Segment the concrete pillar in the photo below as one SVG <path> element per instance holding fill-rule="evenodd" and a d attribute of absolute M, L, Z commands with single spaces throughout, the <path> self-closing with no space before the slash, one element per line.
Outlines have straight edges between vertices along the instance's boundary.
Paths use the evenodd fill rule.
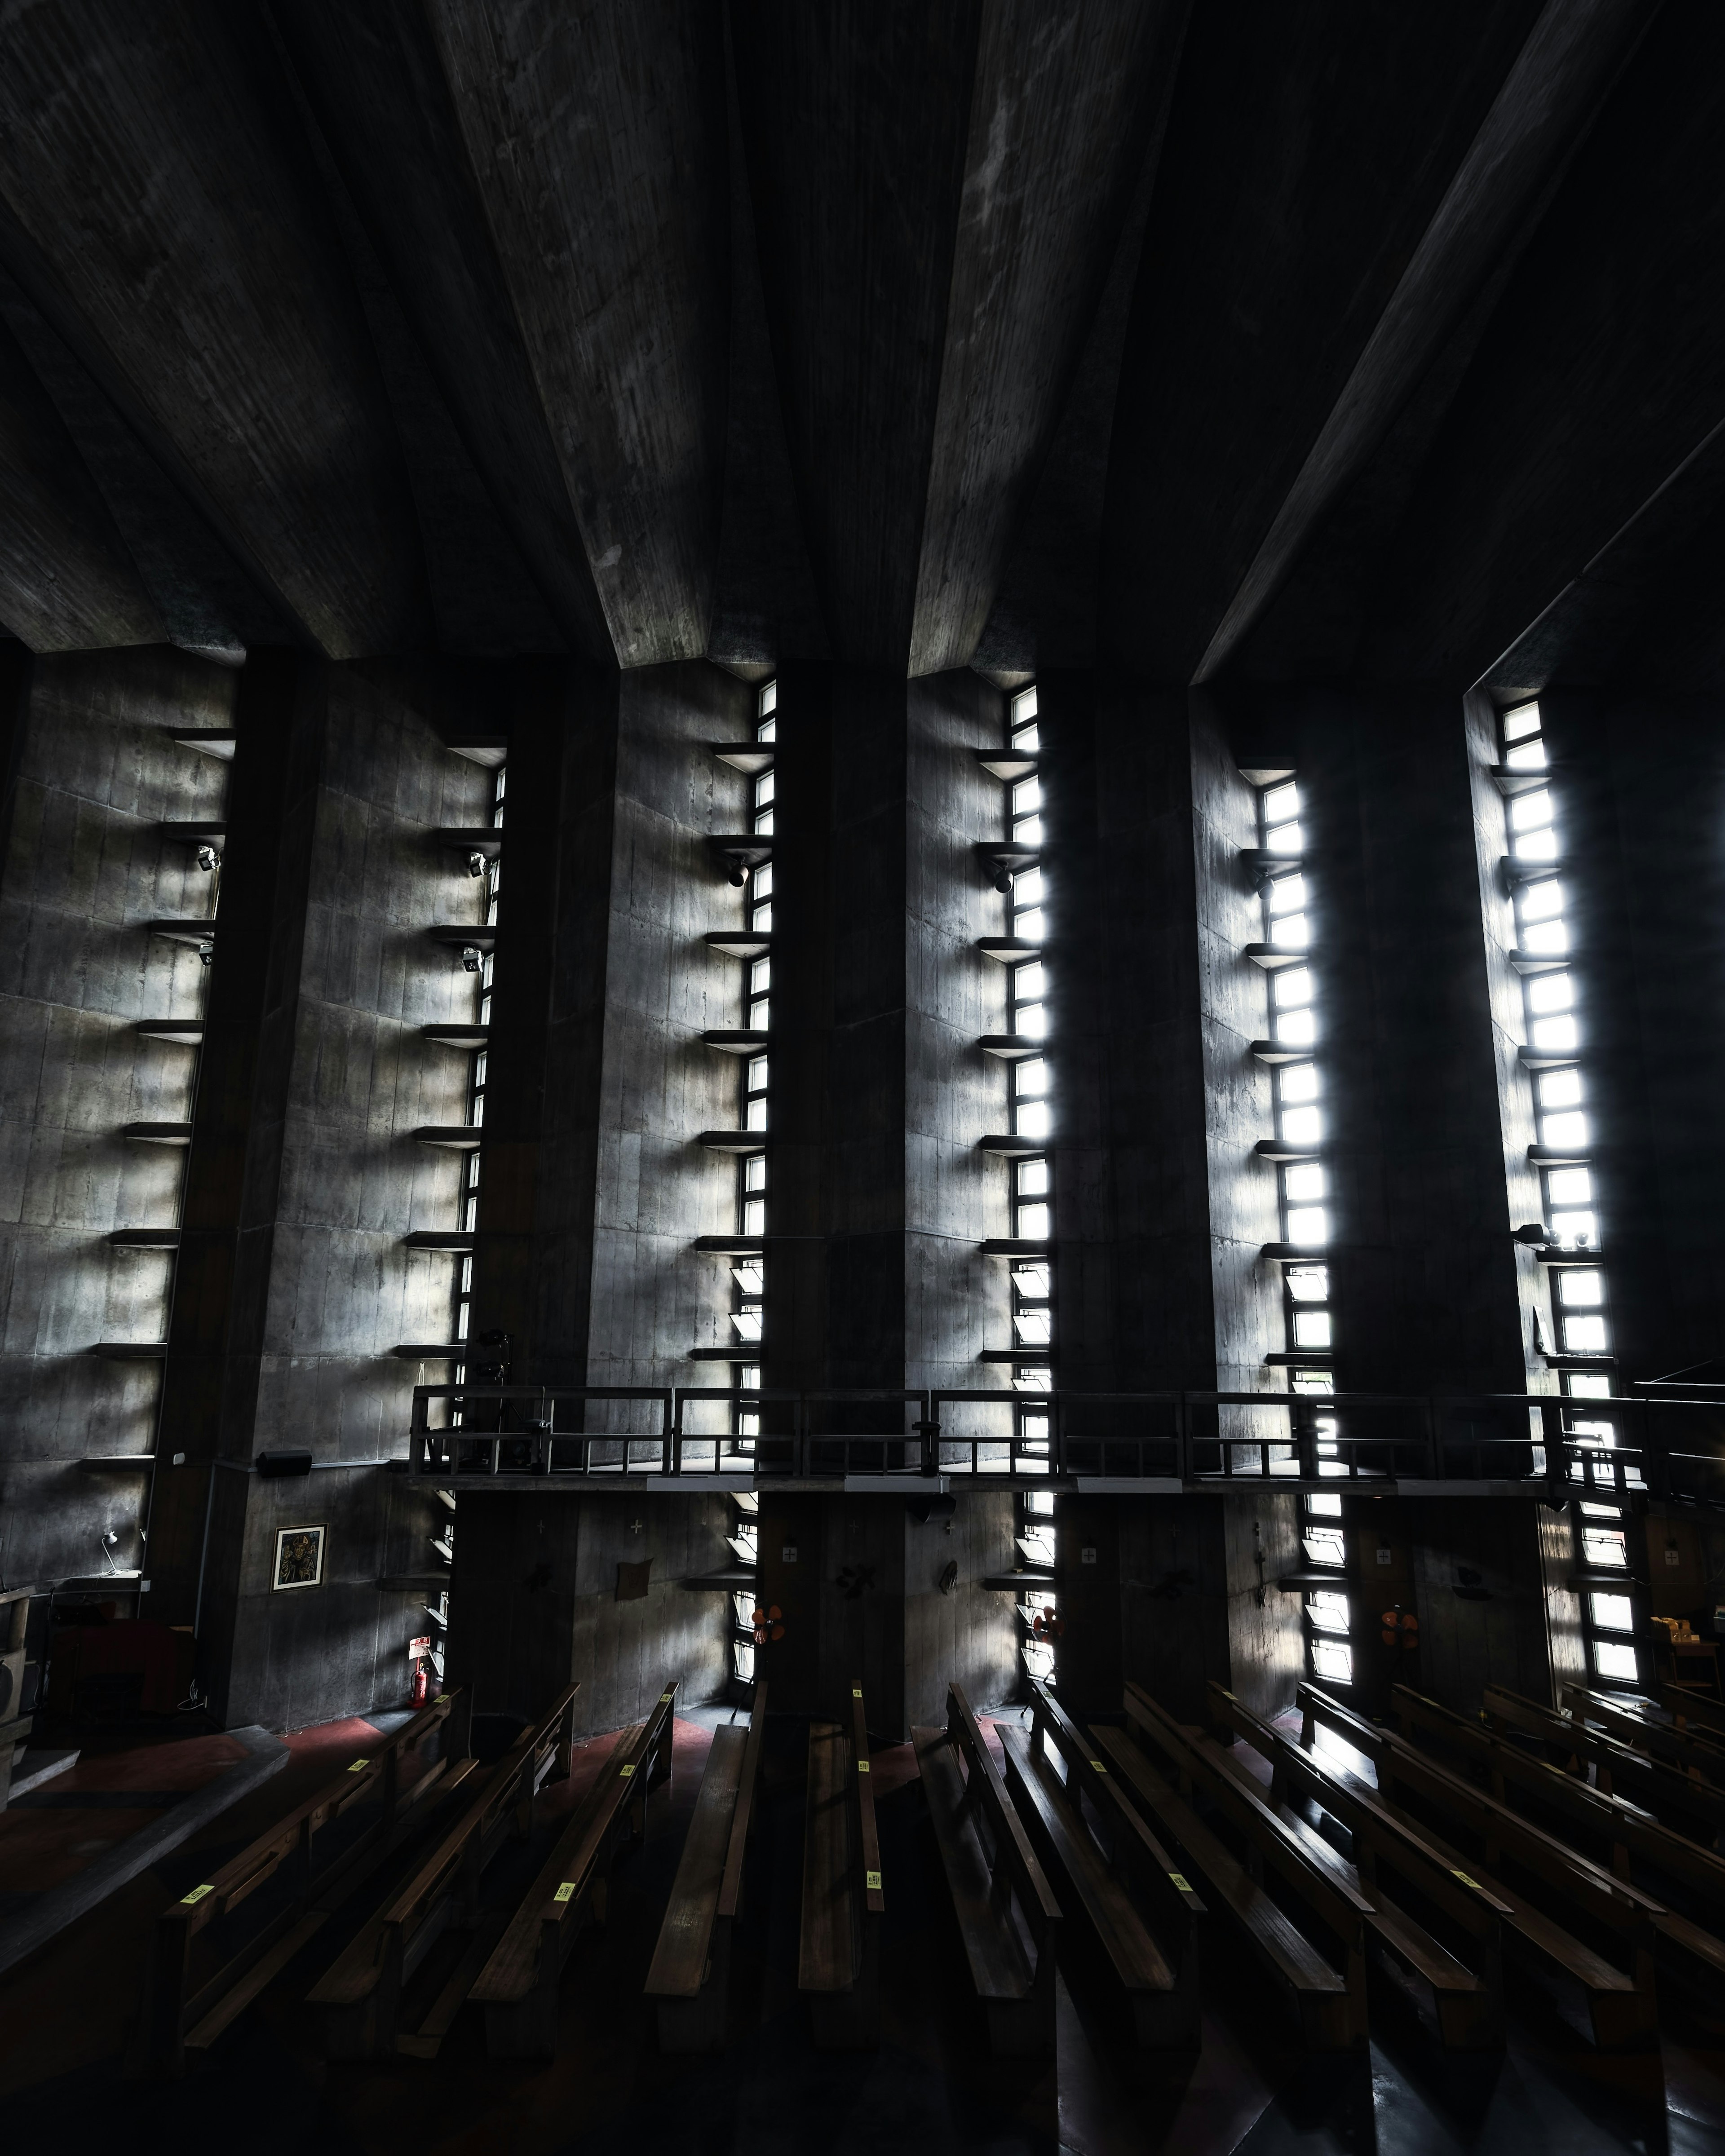
<path fill-rule="evenodd" d="M 681 1703 L 705 1702 L 721 1695 L 728 1674 L 728 1597 L 682 1584 L 723 1563 L 729 1501 L 717 1496 L 512 1493 L 505 1488 L 465 1501 L 459 1517 L 447 1685 L 465 1689 L 475 1713 L 533 1719 L 572 1678 L 582 1686 L 575 1704 L 578 1729 L 604 1732 L 643 1717 L 665 1681 L 678 1679 Z"/>
<path fill-rule="evenodd" d="M 1268 1075 L 1247 1052 L 1266 1029 L 1264 978 L 1240 952 L 1259 933 L 1237 853 L 1255 842 L 1250 794 L 1209 706 L 1183 691 L 1143 691 L 1086 675 L 1053 675 L 1039 684 L 1049 843 L 1050 1048 L 1056 1089 L 1055 1173 L 1060 1382 L 1076 1390 L 1258 1389 L 1265 1382 L 1262 1357 L 1280 1343 L 1279 1295 L 1258 1254 L 1276 1235 L 1274 1186 L 1251 1150 L 1271 1127 Z"/>
<path fill-rule="evenodd" d="M 1602 1238 L 1605 1246 L 1619 1389 L 1725 1356 L 1725 1240 L 1719 1232 L 1722 1174 L 1713 1137 L 1725 1023 L 1725 762 L 1719 699 L 1548 690 L 1540 698 L 1566 860 L 1577 993 Z"/>
<path fill-rule="evenodd" d="M 958 1681 L 975 1707 L 1011 1697 L 1018 1681 L 1011 1597 L 983 1584 L 1012 1568 L 1014 1501 L 1009 1491 L 963 1491 L 950 1521 L 919 1518 L 916 1502 L 900 1496 L 776 1491 L 762 1492 L 758 1519 L 762 1599 L 782 1610 L 784 1637 L 757 1652 L 757 1669 L 768 1681 L 773 1710 L 839 1717 L 855 1681 L 864 1687 L 870 1727 L 876 1734 L 902 1738 L 913 1725 L 944 1722 L 947 1685 Z"/>
<path fill-rule="evenodd" d="M 452 1259 L 407 1248 L 408 1233 L 449 1225 L 457 1204 L 458 1156 L 415 1142 L 414 1129 L 465 1120 L 466 1065 L 423 1038 L 424 1024 L 471 1017 L 471 978 L 428 930 L 476 918 L 477 887 L 434 831 L 489 820 L 489 773 L 446 751 L 410 670 L 285 660 L 258 670 L 258 724 L 243 706 L 230 852 L 236 869 L 259 843 L 230 954 L 218 942 L 211 1004 L 234 993 L 221 1092 L 209 1096 L 213 1151 L 202 1196 L 199 1300 L 176 1308 L 190 1360 L 219 1354 L 222 1405 L 212 1445 L 204 1390 L 190 1386 L 183 1450 L 222 1460 L 202 1574 L 203 1673 L 218 1713 L 290 1727 L 405 1698 L 408 1640 L 425 1622 L 414 1597 L 380 1589 L 382 1578 L 429 1569 L 438 1508 L 373 1463 L 403 1455 L 411 1384 L 449 1367 L 398 1360 L 397 1345 L 446 1338 L 453 1317 Z M 278 1532 L 303 1524 L 326 1529 L 323 1584 L 280 1591 L 272 1584 Z M 261 1450 L 310 1445 L 316 1462 L 309 1478 L 268 1481 L 241 1472 Z M 280 851 L 267 865 L 271 818 Z M 285 733 L 285 763 L 269 753 Z"/>
<path fill-rule="evenodd" d="M 1456 698 L 1446 691 L 1378 690 L 1308 696 L 1264 713 L 1260 722 L 1293 737 L 1297 747 L 1332 1195 L 1332 1295 L 1337 1312 L 1337 1389 L 1399 1393 L 1522 1392 L 1539 1374 L 1522 1306 L 1507 1169 L 1502 1101 L 1506 1041 L 1495 1010 L 1481 885 L 1484 868 L 1476 803 L 1481 758 Z"/>
<path fill-rule="evenodd" d="M 0 1575 L 13 1584 L 105 1573 L 101 1536 L 114 1530 L 113 1563 L 155 1573 L 141 1538 L 150 1478 L 141 1472 L 81 1474 L 80 1457 L 151 1453 L 161 1404 L 161 1363 L 98 1359 L 97 1343 L 163 1342 L 175 1264 L 172 1251 L 113 1246 L 112 1232 L 179 1225 L 184 1151 L 126 1141 L 125 1125 L 183 1122 L 191 1116 L 195 1051 L 138 1034 L 138 1020 L 201 1014 L 206 976 L 194 950 L 146 935 L 145 921 L 205 915 L 212 887 L 188 847 L 162 834 L 162 822 L 206 820 L 221 813 L 228 774 L 223 763 L 175 743 L 169 729 L 228 726 L 236 676 L 220 667 L 163 647 L 11 661 L 3 685 L 9 746 L 4 870 L 0 884 Z M 125 1613 L 175 1616 L 154 1592 Z"/>

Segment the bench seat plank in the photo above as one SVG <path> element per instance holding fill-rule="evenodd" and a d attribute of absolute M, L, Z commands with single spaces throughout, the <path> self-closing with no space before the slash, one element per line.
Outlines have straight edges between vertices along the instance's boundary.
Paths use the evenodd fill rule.
<path fill-rule="evenodd" d="M 712 1932 L 724 1880 L 732 1816 L 736 1805 L 749 1732 L 742 1727 L 727 1727 L 716 1729 L 644 1989 L 650 1997 L 691 1999 L 701 1991 L 707 1969 Z"/>
<path fill-rule="evenodd" d="M 840 1726 L 817 1722 L 809 1729 L 798 1988 L 806 1993 L 849 1991 L 856 1972 L 857 1950 L 850 1881 L 850 1856 L 846 1784 L 850 1748 Z"/>
<path fill-rule="evenodd" d="M 989 1861 L 982 1843 L 976 1807 L 969 1805 L 957 1747 L 945 1727 L 922 1726 L 912 1729 L 912 1743 L 975 1992 L 983 2002 L 1018 2003 L 1029 1997 L 1035 1971 L 1018 1930 L 996 1897 Z"/>

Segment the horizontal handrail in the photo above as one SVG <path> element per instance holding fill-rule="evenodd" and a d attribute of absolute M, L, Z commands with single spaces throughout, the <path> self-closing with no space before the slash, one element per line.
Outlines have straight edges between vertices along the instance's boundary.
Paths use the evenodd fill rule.
<path fill-rule="evenodd" d="M 1106 1484 L 1513 1484 L 1563 1494 L 1583 1489 L 1725 1500 L 1725 1404 L 1713 1399 L 1518 1394 L 1397 1394 L 1202 1389 L 1018 1392 L 996 1388 L 775 1388 L 451 1384 L 416 1387 L 410 1437 L 410 1471 L 439 1478 L 485 1476 L 616 1481 L 619 1476 L 902 1480 L 908 1485 L 932 1476 L 1058 1476 Z M 1695 1450 L 1717 1433 L 1719 1451 Z M 432 1424 L 437 1403 L 449 1419 Z"/>

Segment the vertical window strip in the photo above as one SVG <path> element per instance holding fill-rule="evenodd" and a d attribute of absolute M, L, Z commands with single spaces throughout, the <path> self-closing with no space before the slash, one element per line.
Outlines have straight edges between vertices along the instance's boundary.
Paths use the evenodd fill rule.
<path fill-rule="evenodd" d="M 1335 1337 L 1326 1252 L 1330 1236 L 1328 1175 L 1321 1152 L 1327 1134 L 1312 972 L 1306 960 L 1311 945 L 1299 787 L 1291 773 L 1258 789 L 1259 866 L 1263 939 L 1255 953 L 1268 974 L 1281 1257 L 1282 1264 L 1285 1350 L 1293 1391 L 1327 1394 Z"/>
<path fill-rule="evenodd" d="M 738 1346 L 759 1348 L 763 1341 L 767 1298 L 767 1264 L 764 1250 L 741 1255 L 732 1262 L 732 1331 Z M 769 1166 L 766 1152 L 738 1156 L 738 1233 L 747 1239 L 763 1239 L 768 1232 Z M 765 1132 L 769 1126 L 770 1054 L 763 1049 L 739 1058 L 740 1128 Z M 770 954 L 744 961 L 743 1024 L 751 1033 L 768 1034 L 771 1024 L 772 960 Z M 774 867 L 770 859 L 749 871 L 745 897 L 746 925 L 757 934 L 771 935 L 773 927 Z M 776 767 L 770 764 L 751 781 L 750 829 L 757 836 L 771 837 L 775 827 Z M 758 1408 L 739 1399 L 732 1411 L 733 1442 L 738 1454 L 751 1455 L 761 1427 Z M 764 684 L 758 691 L 754 738 L 760 744 L 773 744 L 777 736 L 777 680 Z M 758 1391 L 762 1379 L 758 1361 L 735 1363 L 735 1389 L 741 1396 Z M 740 1679 L 752 1677 L 754 1653 L 752 1630 L 748 1641 L 733 1640 L 733 1671 Z"/>
<path fill-rule="evenodd" d="M 1258 788 L 1258 867 L 1262 939 L 1253 954 L 1266 971 L 1270 1012 L 1270 1046 L 1283 1313 L 1283 1363 L 1292 1393 L 1321 1399 L 1333 1391 L 1332 1368 L 1336 1338 L 1327 1252 L 1331 1234 L 1328 1171 L 1322 1154 L 1327 1132 L 1314 995 L 1301 798 L 1297 773 L 1289 772 Z M 1335 1584 L 1308 1585 L 1304 1593 L 1303 1619 L 1309 1671 L 1321 1681 L 1347 1686 L 1353 1682 L 1351 1615 L 1339 1496 L 1309 1491 L 1302 1497 L 1303 1532 L 1309 1570 L 1335 1568 Z M 1335 1416 L 1316 1408 L 1307 1409 L 1319 1476 L 1342 1475 Z"/>
<path fill-rule="evenodd" d="M 1004 780 L 1006 839 L 1013 852 L 1002 869 L 1006 936 L 1030 947 L 1030 953 L 1006 968 L 1006 1031 L 1014 1048 L 1005 1065 L 1010 1134 L 1036 1144 L 1051 1136 L 1051 1076 L 1041 1045 L 1047 1038 L 1045 944 L 1047 896 L 1038 690 L 1033 684 L 1012 697 L 1006 718 L 1006 751 L 1030 767 Z M 1034 1151 L 1009 1161 L 1010 1234 L 1017 1247 L 1009 1260 L 1015 1465 L 1033 1472 L 1051 1457 L 1053 1361 L 1057 1342 L 1053 1247 L 1051 1163 L 1046 1152 Z M 1027 1676 L 1052 1681 L 1060 1617 L 1054 1586 L 1054 1496 L 1051 1491 L 1019 1489 L 1015 1501 L 1019 1566 L 1034 1576 L 1018 1597 L 1021 1666 Z"/>
<path fill-rule="evenodd" d="M 1052 1251 L 1050 1163 L 1045 1152 L 1011 1162 L 1012 1236 L 1019 1242 L 1042 1245 L 1041 1253 L 1015 1256 L 1011 1262 L 1013 1348 L 1026 1356 L 1012 1365 L 1013 1386 L 1019 1399 L 1014 1418 L 1019 1439 L 1045 1446 L 1051 1432 L 1048 1404 L 1055 1342 Z M 1007 782 L 1007 841 L 1014 848 L 1034 851 L 1034 859 L 1012 874 L 1005 898 L 1007 935 L 1038 948 L 1037 955 L 1007 968 L 1007 1032 L 1019 1041 L 1040 1043 L 1046 1039 L 1046 972 L 1040 950 L 1045 934 L 1045 873 L 1040 765 Z M 1007 1063 L 1010 1130 L 1019 1139 L 1046 1140 L 1050 1130 L 1050 1070 L 1045 1056 L 1035 1052 Z M 1038 690 L 1033 684 L 1012 697 L 1007 722 L 1007 748 L 1026 757 L 1040 757 Z"/>
<path fill-rule="evenodd" d="M 481 1161 L 479 1150 L 462 1154 L 457 1226 L 470 1235 L 476 1230 Z M 474 1254 L 466 1251 L 457 1258 L 453 1339 L 464 1342 L 468 1341 L 474 1272 Z M 472 1127 L 483 1127 L 489 1059 L 489 1042 L 472 1052 L 470 1060 L 466 1122 Z M 495 927 L 498 921 L 502 860 L 501 850 L 485 864 L 482 898 L 482 926 Z M 477 1025 L 490 1029 L 495 956 L 488 952 L 481 954 L 475 976 Z M 503 830 L 507 764 L 495 768 L 490 820 L 492 829 Z M 460 1383 L 465 1376 L 465 1363 L 455 1367 L 455 1382 Z"/>
<path fill-rule="evenodd" d="M 1550 781 L 1541 708 L 1535 699 L 1498 714 L 1501 761 L 1494 775 L 1505 797 L 1509 849 L 1506 868 L 1516 923 L 1511 963 L 1521 978 L 1526 1038 L 1520 1056 L 1532 1093 L 1535 1139 L 1527 1156 L 1541 1182 L 1544 1265 L 1555 1334 L 1555 1347 L 1539 1342 L 1565 1398 L 1577 1404 L 1563 1415 L 1566 1435 L 1609 1450 L 1617 1444 L 1617 1426 L 1609 1410 L 1584 1404 L 1609 1401 L 1612 1394 L 1609 1298 L 1591 1168 L 1591 1132 L 1583 1040 L 1574 1007 L 1568 906 L 1573 864 L 1565 860 L 1559 803 Z M 1575 1517 L 1579 1568 L 1584 1574 L 1621 1573 L 1625 1584 L 1581 1588 L 1584 1630 L 1593 1676 L 1604 1682 L 1635 1685 L 1640 1674 L 1630 1609 L 1625 1517 L 1621 1505 L 1589 1503 Z M 1573 1476 L 1584 1484 L 1588 1470 L 1578 1464 Z"/>

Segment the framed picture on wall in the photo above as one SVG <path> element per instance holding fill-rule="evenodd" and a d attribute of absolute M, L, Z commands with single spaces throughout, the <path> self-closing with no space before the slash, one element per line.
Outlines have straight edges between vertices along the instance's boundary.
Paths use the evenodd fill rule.
<path fill-rule="evenodd" d="M 314 1587 L 322 1584 L 326 1529 L 325 1525 L 290 1527 L 277 1532 L 273 1586 L 277 1590 Z"/>

